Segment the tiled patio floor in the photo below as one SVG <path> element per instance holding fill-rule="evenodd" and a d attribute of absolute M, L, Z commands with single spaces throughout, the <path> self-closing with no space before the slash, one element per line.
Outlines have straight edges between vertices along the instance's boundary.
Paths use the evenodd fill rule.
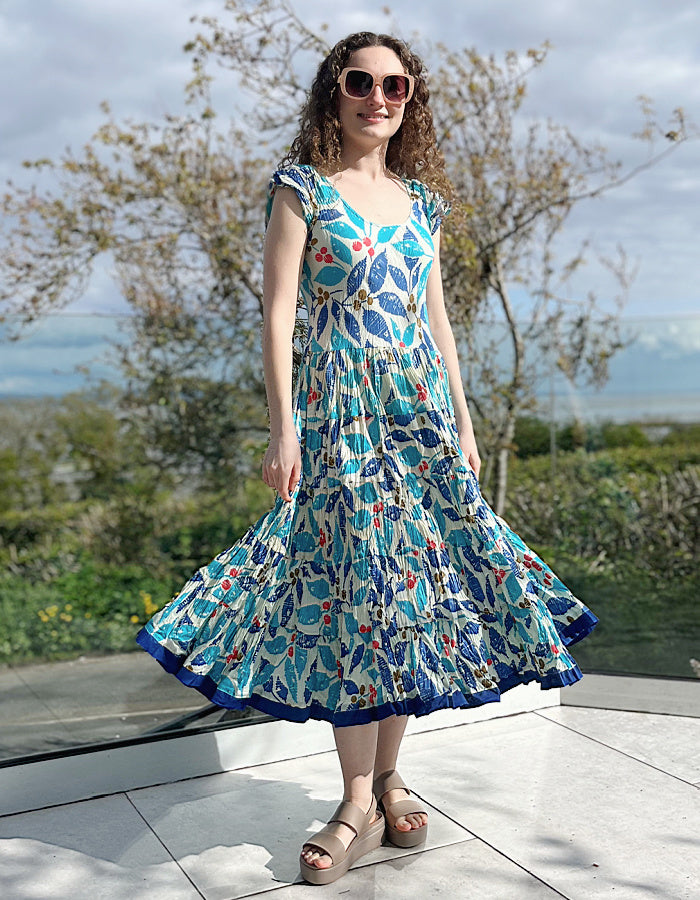
<path fill-rule="evenodd" d="M 138 900 L 222 900 L 266 894 L 270 900 L 334 897 L 393 900 L 441 897 L 468 900 L 522 900 L 616 898 L 620 900 L 700 900 L 700 722 L 698 718 L 555 705 L 546 709 L 405 736 L 398 771 L 431 809 L 428 843 L 418 851 L 403 851 L 388 844 L 361 859 L 351 871 L 332 885 L 318 888 L 301 881 L 297 857 L 303 840 L 324 823 L 340 799 L 342 787 L 337 753 L 331 752 L 176 782 L 0 818 L 0 894 L 4 900 Z"/>

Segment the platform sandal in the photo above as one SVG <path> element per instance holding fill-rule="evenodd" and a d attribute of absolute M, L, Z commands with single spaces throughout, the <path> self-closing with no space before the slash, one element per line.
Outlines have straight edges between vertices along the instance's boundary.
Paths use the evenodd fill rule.
<path fill-rule="evenodd" d="M 300 866 L 302 877 L 311 884 L 325 884 L 332 883 L 344 874 L 355 861 L 370 851 L 379 847 L 383 839 L 385 822 L 383 814 L 377 809 L 377 800 L 374 795 L 369 809 L 366 814 L 355 804 L 345 800 L 340 803 L 326 826 L 303 843 L 320 849 L 332 858 L 332 866 L 323 868 L 307 863 L 300 854 Z M 351 841 L 347 849 L 337 834 L 332 833 L 331 822 L 341 822 L 354 830 L 357 834 Z M 376 810 L 378 820 L 369 824 Z"/>
<path fill-rule="evenodd" d="M 396 846 L 403 848 L 414 847 L 424 842 L 426 838 L 428 827 L 427 823 L 419 828 L 408 831 L 402 831 L 390 825 L 387 813 L 391 813 L 394 822 L 400 817 L 416 813 L 428 813 L 419 800 L 411 798 L 409 790 L 395 769 L 384 772 L 374 778 L 373 791 L 377 798 L 380 809 L 385 813 L 386 827 L 385 835 L 386 839 Z M 383 802 L 382 797 L 388 790 L 403 789 L 409 793 L 406 799 L 402 799 L 388 805 Z"/>

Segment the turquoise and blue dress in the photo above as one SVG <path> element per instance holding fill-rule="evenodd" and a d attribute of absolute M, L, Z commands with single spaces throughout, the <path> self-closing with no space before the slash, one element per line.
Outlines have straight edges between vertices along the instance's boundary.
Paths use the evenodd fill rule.
<path fill-rule="evenodd" d="M 294 420 L 302 457 L 302 474 L 289 502 L 277 497 L 273 506 L 239 540 L 194 574 L 181 591 L 142 628 L 135 639 L 171 673 L 221 707 L 241 709 L 249 705 L 281 719 L 302 722 L 312 717 L 345 727 L 404 713 L 422 716 L 442 708 L 467 708 L 494 701 L 513 686 L 535 680 L 545 689 L 569 685 L 583 676 L 567 648 L 589 634 L 599 620 L 487 504 L 459 443 L 445 362 L 431 334 L 426 307 L 426 285 L 434 254 L 433 236 L 449 209 L 441 197 L 416 180 L 404 180 L 412 202 L 410 217 L 398 225 L 381 226 L 364 219 L 344 201 L 329 180 L 308 165 L 290 165 L 275 171 L 269 186 L 268 213 L 277 187 L 291 186 L 301 202 L 308 234 L 300 287 L 308 314 L 308 335 L 293 399 Z"/>

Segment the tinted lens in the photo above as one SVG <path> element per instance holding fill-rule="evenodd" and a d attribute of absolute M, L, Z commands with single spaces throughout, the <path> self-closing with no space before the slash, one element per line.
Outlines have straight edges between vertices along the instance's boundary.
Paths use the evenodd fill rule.
<path fill-rule="evenodd" d="M 409 84 L 408 80 L 405 76 L 397 75 L 388 75 L 383 82 L 383 91 L 387 100 L 391 102 L 404 102 L 408 94 Z"/>
<path fill-rule="evenodd" d="M 373 83 L 373 79 L 370 74 L 360 70 L 352 70 L 347 73 L 345 81 L 345 89 L 350 96 L 357 98 L 363 98 L 369 95 L 372 89 Z"/>

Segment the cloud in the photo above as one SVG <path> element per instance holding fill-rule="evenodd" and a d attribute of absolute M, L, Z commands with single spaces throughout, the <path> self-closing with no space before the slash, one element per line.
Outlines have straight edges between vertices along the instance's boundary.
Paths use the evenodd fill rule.
<path fill-rule="evenodd" d="M 615 0 L 541 0 L 528 4 L 504 0 L 432 0 L 428 7 L 405 0 L 391 1 L 392 18 L 387 18 L 374 0 L 356 0 L 349 6 L 332 9 L 322 0 L 291 0 L 299 16 L 312 30 L 332 18 L 326 37 L 331 43 L 354 30 L 396 28 L 420 50 L 431 40 L 441 40 L 454 49 L 470 45 L 485 53 L 538 46 L 547 38 L 555 45 L 544 65 L 531 75 L 524 116 L 566 123 L 584 141 L 600 141 L 629 168 L 647 159 L 647 147 L 630 137 L 641 122 L 635 97 L 643 93 L 655 98 L 662 119 L 679 104 L 697 119 L 700 105 L 700 8 L 694 0 Z M 101 123 L 100 101 L 109 99 L 117 118 L 158 119 L 164 112 L 182 109 L 184 83 L 190 75 L 190 61 L 180 48 L 197 30 L 189 21 L 191 15 L 213 15 L 226 22 L 223 0 L 51 0 L 5 0 L 0 13 L 0 128 L 4 137 L 0 151 L 0 176 L 26 180 L 32 176 L 20 167 L 21 159 L 59 155 L 67 144 L 77 151 Z M 600 201 L 581 204 L 568 221 L 560 250 L 562 259 L 572 254 L 583 239 L 593 238 L 601 252 L 611 253 L 619 241 L 640 265 L 627 310 L 632 314 L 697 311 L 696 246 L 700 225 L 700 143 L 680 147 L 671 157 Z M 81 302 L 80 309 L 123 309 L 103 273 L 93 284 L 92 294 Z M 583 296 L 592 288 L 604 297 L 613 290 L 603 271 L 591 265 L 572 286 Z M 215 96 L 225 116 L 234 112 L 235 98 L 222 71 Z"/>

